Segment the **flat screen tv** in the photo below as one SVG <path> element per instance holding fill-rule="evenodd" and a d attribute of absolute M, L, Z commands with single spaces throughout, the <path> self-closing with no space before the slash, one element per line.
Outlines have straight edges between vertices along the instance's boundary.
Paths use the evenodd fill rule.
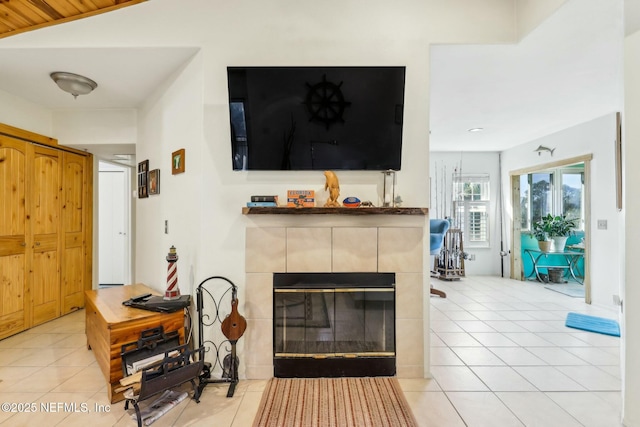
<path fill-rule="evenodd" d="M 228 78 L 233 170 L 400 170 L 401 164 L 405 67 L 228 67 Z"/>

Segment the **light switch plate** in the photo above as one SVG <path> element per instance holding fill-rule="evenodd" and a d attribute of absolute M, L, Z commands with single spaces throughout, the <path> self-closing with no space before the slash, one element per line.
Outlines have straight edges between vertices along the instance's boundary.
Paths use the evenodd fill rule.
<path fill-rule="evenodd" d="M 607 220 L 597 220 L 597 228 L 600 230 L 606 230 L 607 228 Z"/>

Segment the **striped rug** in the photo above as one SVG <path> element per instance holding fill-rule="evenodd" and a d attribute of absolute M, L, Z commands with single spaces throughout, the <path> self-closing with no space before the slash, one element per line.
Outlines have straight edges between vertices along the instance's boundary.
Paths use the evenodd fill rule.
<path fill-rule="evenodd" d="M 417 427 L 417 423 L 404 396 L 397 379 L 386 377 L 374 377 L 370 378 L 314 378 L 308 379 L 290 378 L 272 378 L 266 387 L 252 427 L 381 427 Z"/>

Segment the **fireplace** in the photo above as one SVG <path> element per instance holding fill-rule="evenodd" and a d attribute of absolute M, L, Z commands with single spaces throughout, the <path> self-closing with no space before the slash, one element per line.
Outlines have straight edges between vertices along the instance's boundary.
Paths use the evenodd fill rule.
<path fill-rule="evenodd" d="M 395 273 L 370 273 L 273 273 L 273 310 L 274 376 L 279 377 L 323 377 L 364 376 L 391 376 L 396 374 L 395 299 Z"/>
<path fill-rule="evenodd" d="M 274 322 L 273 297 L 274 273 L 345 273 L 352 272 L 393 273 L 395 304 L 395 375 L 400 378 L 423 378 L 429 374 L 429 305 L 428 301 L 429 283 L 428 275 L 424 274 L 429 268 L 428 259 L 423 248 L 427 247 L 425 228 L 426 224 L 425 216 L 400 214 L 380 215 L 367 214 L 369 208 L 358 209 L 342 208 L 355 214 L 306 215 L 298 209 L 283 209 L 279 211 L 292 214 L 246 215 L 251 225 L 246 227 L 245 284 L 240 289 L 239 299 L 245 305 L 240 309 L 248 323 L 240 351 L 240 376 L 249 379 L 268 379 L 274 377 Z M 290 363 L 280 359 L 279 363 Z"/>

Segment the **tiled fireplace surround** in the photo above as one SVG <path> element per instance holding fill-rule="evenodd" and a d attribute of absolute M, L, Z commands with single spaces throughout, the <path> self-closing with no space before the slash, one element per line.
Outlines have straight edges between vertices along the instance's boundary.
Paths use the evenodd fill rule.
<path fill-rule="evenodd" d="M 428 271 L 428 251 L 424 250 L 426 216 L 376 215 L 366 217 L 333 215 L 296 216 L 279 215 L 275 218 L 271 216 L 250 217 L 246 230 L 245 272 L 245 315 L 248 324 L 244 339 L 245 376 L 249 379 L 264 379 L 273 377 L 272 290 L 273 272 L 396 272 L 396 354 L 397 376 L 401 378 L 423 378 L 429 376 L 429 343 L 424 331 L 429 331 L 429 277 L 423 272 Z"/>

